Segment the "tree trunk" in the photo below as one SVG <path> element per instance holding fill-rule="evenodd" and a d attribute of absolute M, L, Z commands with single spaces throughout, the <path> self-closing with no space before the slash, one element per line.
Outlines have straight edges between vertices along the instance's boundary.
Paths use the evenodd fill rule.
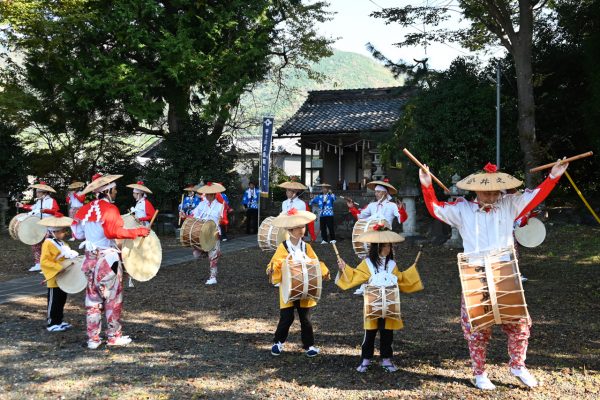
<path fill-rule="evenodd" d="M 515 46 L 514 57 L 517 82 L 518 102 L 518 131 L 520 146 L 523 156 L 525 171 L 525 186 L 530 187 L 536 183 L 536 177 L 529 173 L 529 169 L 537 165 L 537 161 L 539 157 L 539 147 L 536 141 L 535 116 L 535 104 L 532 77 L 531 46 L 531 42 L 527 43 L 521 43 L 517 46 Z"/>
<path fill-rule="evenodd" d="M 179 134 L 188 118 L 189 102 L 190 91 L 189 87 L 178 87 L 174 85 L 168 85 L 169 90 L 165 97 L 168 104 L 167 122 L 169 134 L 174 135 Z"/>

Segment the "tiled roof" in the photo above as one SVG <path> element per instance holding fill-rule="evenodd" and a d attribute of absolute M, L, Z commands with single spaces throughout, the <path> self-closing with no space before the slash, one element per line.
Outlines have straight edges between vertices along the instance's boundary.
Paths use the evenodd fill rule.
<path fill-rule="evenodd" d="M 388 131 L 401 115 L 403 106 L 407 101 L 411 91 L 405 87 L 391 87 L 389 88 L 375 88 L 344 90 L 310 91 L 307 99 L 297 112 L 276 131 L 277 135 L 339 134 L 344 133 L 377 132 Z"/>

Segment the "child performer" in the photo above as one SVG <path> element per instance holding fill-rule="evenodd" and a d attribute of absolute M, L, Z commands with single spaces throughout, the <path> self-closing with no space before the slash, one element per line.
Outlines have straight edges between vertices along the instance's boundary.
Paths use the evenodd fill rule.
<path fill-rule="evenodd" d="M 315 214 L 307 211 L 292 208 L 281 214 L 272 221 L 273 226 L 287 229 L 289 233 L 289 239 L 279 245 L 268 266 L 266 271 L 272 283 L 280 283 L 282 278 L 282 264 L 289 255 L 294 261 L 316 260 L 317 256 L 310 245 L 302 241 L 308 223 L 316 219 Z M 274 343 L 271 349 L 272 356 L 279 356 L 287 339 L 290 326 L 294 320 L 294 309 L 297 310 L 301 325 L 301 338 L 304 349 L 308 357 L 316 357 L 319 353 L 319 349 L 314 346 L 314 337 L 312 324 L 310 318 L 310 310 L 318 303 L 313 299 L 297 300 L 284 303 L 281 285 L 279 289 L 280 317 L 274 337 Z M 321 274 L 325 280 L 329 280 L 329 271 L 324 263 L 320 262 Z"/>
<path fill-rule="evenodd" d="M 464 253 L 480 253 L 514 246 L 514 221 L 529 213 L 549 195 L 569 164 L 557 162 L 553 167 L 548 177 L 534 190 L 527 190 L 523 193 L 504 194 L 500 191 L 514 189 L 523 183 L 511 175 L 497 171 L 496 165 L 488 163 L 483 170 L 470 175 L 457 183 L 458 188 L 471 191 L 476 194 L 476 201 L 467 201 L 463 198 L 458 198 L 455 202 L 447 203 L 438 201 L 433 188 L 431 175 L 420 168 L 419 176 L 426 206 L 433 217 L 458 229 L 463 241 Z M 509 367 L 512 374 L 528 387 L 536 387 L 538 382 L 525 366 L 526 353 L 530 334 L 531 319 L 523 318 L 516 323 L 500 325 L 508 337 Z M 495 385 L 488 379 L 485 369 L 487 345 L 492 333 L 491 327 L 473 332 L 468 316 L 463 296 L 461 303 L 461 323 L 464 337 L 467 341 L 472 364 L 475 387 L 484 390 L 495 390 Z"/>
<path fill-rule="evenodd" d="M 341 289 L 345 290 L 367 282 L 371 285 L 380 286 L 398 286 L 400 291 L 404 293 L 411 293 L 422 290 L 423 286 L 415 264 L 406 270 L 401 272 L 393 259 L 392 243 L 397 243 L 405 240 L 402 236 L 388 229 L 382 224 L 377 224 L 371 230 L 360 235 L 357 240 L 371 244 L 368 256 L 355 268 L 351 268 L 339 257 L 338 262 L 339 271 L 336 277 L 336 283 Z M 378 330 L 380 335 L 380 355 L 382 359 L 381 366 L 388 372 L 395 372 L 398 368 L 392 363 L 393 351 L 392 347 L 393 341 L 393 331 L 402 329 L 404 325 L 401 319 L 383 318 L 372 319 L 364 315 L 364 326 L 365 332 L 361 354 L 361 362 L 356 371 L 361 372 L 366 372 L 374 355 L 374 344 Z"/>
<path fill-rule="evenodd" d="M 70 231 L 73 219 L 64 216 L 57 212 L 54 216 L 40 220 L 38 223 L 48 228 L 48 236 L 42 244 L 41 257 L 40 261 L 41 265 L 41 270 L 46 280 L 48 289 L 47 306 L 47 331 L 52 332 L 62 332 L 73 327 L 68 323 L 63 321 L 63 311 L 67 298 L 67 294 L 57 286 L 56 276 L 61 272 L 63 268 L 60 262 L 64 260 L 77 257 L 78 253 L 70 248 L 64 240 Z"/>

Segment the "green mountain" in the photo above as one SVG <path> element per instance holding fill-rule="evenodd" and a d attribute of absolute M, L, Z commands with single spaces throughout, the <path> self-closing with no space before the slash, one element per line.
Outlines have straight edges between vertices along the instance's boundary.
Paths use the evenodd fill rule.
<path fill-rule="evenodd" d="M 276 128 L 280 126 L 297 111 L 307 97 L 308 91 L 317 90 L 332 90 L 398 86 L 404 85 L 404 79 L 395 79 L 390 71 L 371 58 L 357 53 L 335 50 L 333 56 L 321 60 L 311 67 L 314 71 L 324 76 L 324 79 L 320 82 L 310 79 L 305 72 L 292 71 L 288 72 L 284 79 L 285 85 L 292 90 L 278 92 L 277 84 L 273 83 L 266 83 L 259 86 L 247 96 L 242 99 L 242 103 L 245 113 L 249 117 L 259 118 L 265 115 L 274 115 Z M 247 133 L 257 135 L 256 127 Z"/>

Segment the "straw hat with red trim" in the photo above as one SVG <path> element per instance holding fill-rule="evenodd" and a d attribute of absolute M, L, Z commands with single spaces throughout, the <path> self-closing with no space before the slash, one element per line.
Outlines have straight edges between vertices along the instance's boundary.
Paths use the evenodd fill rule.
<path fill-rule="evenodd" d="M 96 174 L 92 177 L 92 181 L 82 192 L 82 194 L 85 194 L 93 192 L 100 192 L 106 189 L 105 187 L 123 176 L 124 175 L 108 175 Z"/>
<path fill-rule="evenodd" d="M 151 190 L 145 186 L 143 181 L 138 181 L 136 182 L 137 183 L 125 185 L 127 186 L 125 187 L 132 188 L 134 193 L 138 193 L 142 192 L 150 194 L 152 194 Z"/>
<path fill-rule="evenodd" d="M 390 195 L 393 195 L 397 193 L 397 189 L 388 182 L 387 181 L 383 181 L 375 180 L 377 181 L 372 181 L 368 183 L 367 182 L 367 187 L 372 190 L 381 190 L 376 188 L 378 187 L 376 186 L 381 186 L 385 188 Z"/>
<path fill-rule="evenodd" d="M 497 191 L 517 188 L 522 185 L 523 182 L 508 174 L 498 171 L 497 166 L 488 162 L 483 171 L 471 174 L 457 183 L 456 186 L 461 189 L 471 191 Z"/>
<path fill-rule="evenodd" d="M 202 194 L 214 194 L 223 192 L 227 189 L 224 186 L 218 183 L 212 182 L 207 182 L 205 185 L 197 189 L 196 192 Z"/>
<path fill-rule="evenodd" d="M 41 181 L 38 183 L 30 185 L 30 188 L 33 188 L 38 190 L 41 191 L 56 193 L 56 192 L 53 188 L 46 184 L 46 183 L 47 182 Z"/>
<path fill-rule="evenodd" d="M 373 229 L 363 233 L 358 236 L 355 240 L 356 242 L 369 243 L 397 243 L 402 242 L 406 239 L 401 235 L 392 231 L 383 224 L 377 224 L 373 226 Z"/>
<path fill-rule="evenodd" d="M 316 215 L 310 212 L 302 210 L 298 210 L 294 208 L 292 208 L 286 212 L 288 213 L 283 213 L 278 216 L 272 220 L 272 226 L 279 227 L 287 229 L 291 229 L 303 226 L 315 220 L 316 219 Z"/>

